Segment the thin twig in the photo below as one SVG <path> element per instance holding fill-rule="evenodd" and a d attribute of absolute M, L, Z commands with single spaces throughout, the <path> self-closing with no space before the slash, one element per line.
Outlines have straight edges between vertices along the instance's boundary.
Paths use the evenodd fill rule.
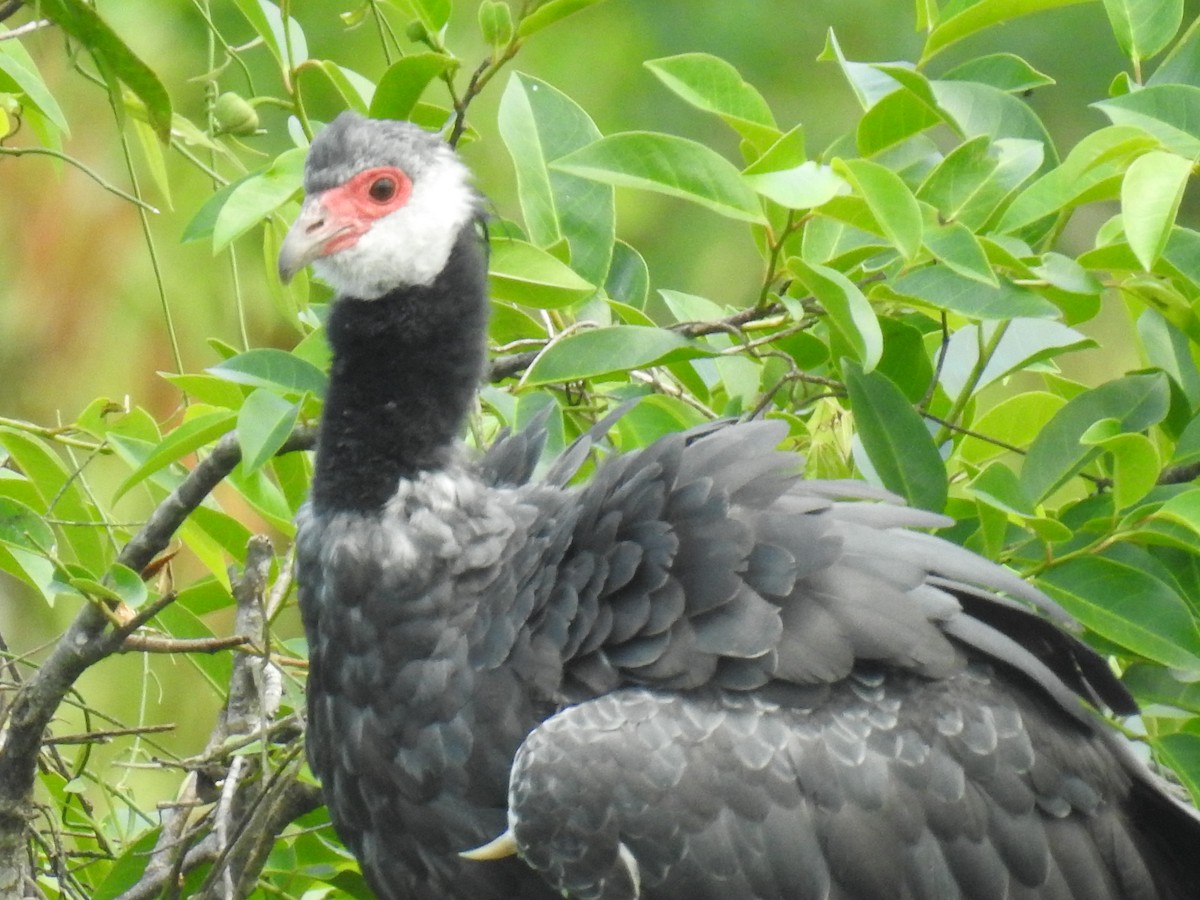
<path fill-rule="evenodd" d="M 158 636 L 134 634 L 126 637 L 118 652 L 136 652 L 166 654 L 214 653 L 247 645 L 253 641 L 250 637 L 242 635 L 219 636 L 210 638 L 184 639 L 167 638 Z"/>
<path fill-rule="evenodd" d="M 0 146 L 0 155 L 18 157 L 27 155 L 46 156 L 58 159 L 76 168 L 85 174 L 105 190 L 135 205 L 145 211 L 158 214 L 160 210 L 108 181 L 102 176 L 87 165 L 65 153 L 51 148 L 40 147 L 13 148 Z"/>
<path fill-rule="evenodd" d="M 39 30 L 53 25 L 53 21 L 46 19 L 42 19 L 27 23 L 0 34 L 0 41 L 16 39 Z M 0 21 L 3 21 L 3 10 L 0 10 Z M 20 0 L 16 0 L 16 6 L 20 6 Z"/>

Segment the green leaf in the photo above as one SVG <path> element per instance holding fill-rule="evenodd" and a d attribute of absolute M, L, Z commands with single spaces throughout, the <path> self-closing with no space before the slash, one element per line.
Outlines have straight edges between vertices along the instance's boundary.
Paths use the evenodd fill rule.
<path fill-rule="evenodd" d="M 1145 435 L 1134 433 L 1120 433 L 1120 423 L 1113 419 L 1103 419 L 1088 428 L 1080 438 L 1080 444 L 1099 447 L 1111 454 L 1113 459 L 1113 502 L 1117 510 L 1127 509 L 1147 495 L 1154 488 L 1160 471 L 1161 461 L 1156 447 Z"/>
<path fill-rule="evenodd" d="M 981 83 L 954 81 L 937 81 L 931 83 L 939 107 L 957 126 L 957 130 L 966 138 L 986 136 L 992 141 L 999 139 L 1016 139 L 1024 141 L 1034 141 L 1042 145 L 1045 163 L 1056 163 L 1057 159 L 1054 143 L 1040 119 L 1022 100 L 1003 91 Z"/>
<path fill-rule="evenodd" d="M 959 313 L 973 319 L 1007 319 L 1016 317 L 1050 319 L 1058 317 L 1058 310 L 1053 304 L 1029 290 L 1017 286 L 1006 279 L 1001 279 L 998 286 L 994 288 L 942 266 L 928 266 L 910 272 L 897 279 L 891 287 L 896 294 L 920 301 L 936 309 Z"/>
<path fill-rule="evenodd" d="M 1172 586 L 1137 567 L 1102 556 L 1095 555 L 1073 558 L 1050 569 L 1037 579 L 1038 585 L 1086 627 L 1100 636 L 1145 658 L 1175 668 L 1200 673 L 1200 633 L 1186 603 Z"/>
<path fill-rule="evenodd" d="M 992 437 L 1007 444 L 1021 447 L 1028 446 L 1065 403 L 1065 399 L 1045 391 L 1032 391 L 1011 396 L 998 404 L 975 421 L 972 427 L 973 434 L 964 437 L 958 449 L 963 459 L 974 464 L 978 464 L 1007 452 L 1006 448 L 974 435 Z"/>
<path fill-rule="evenodd" d="M 867 111 L 860 120 L 856 130 L 856 144 L 860 155 L 864 157 L 875 156 L 926 130 L 943 122 L 944 118 L 936 107 L 932 107 L 910 91 L 902 89 L 893 92 L 882 98 Z"/>
<path fill-rule="evenodd" d="M 810 160 L 788 169 L 775 171 L 752 171 L 748 168 L 743 176 L 745 180 L 755 192 L 789 209 L 807 209 L 823 205 L 835 196 L 849 193 L 850 187 L 845 180 L 834 173 L 831 167 Z"/>
<path fill-rule="evenodd" d="M 595 293 L 596 288 L 573 270 L 546 251 L 526 242 L 514 240 L 492 240 L 489 267 L 491 293 L 494 298 L 532 307 L 550 309 L 570 306 Z"/>
<path fill-rule="evenodd" d="M 407 120 L 429 84 L 456 65 L 456 61 L 450 57 L 440 53 L 427 52 L 407 55 L 389 66 L 380 79 L 370 104 L 370 118 Z"/>
<path fill-rule="evenodd" d="M 100 16 L 95 8 L 82 0 L 38 0 L 38 13 L 56 22 L 63 31 L 80 42 L 92 55 L 108 82 L 117 102 L 122 101 L 112 79 L 122 81 L 145 105 L 148 122 L 164 144 L 169 141 L 172 117 L 170 97 L 156 73 L 139 58 Z"/>
<path fill-rule="evenodd" d="M 485 42 L 492 46 L 494 50 L 502 48 L 513 38 L 514 28 L 511 9 L 504 0 L 482 0 L 478 9 L 478 19 L 481 34 Z"/>
<path fill-rule="evenodd" d="M 0 496 L 0 543 L 41 554 L 54 552 L 56 547 L 56 539 L 53 531 L 37 511 L 12 498 Z"/>
<path fill-rule="evenodd" d="M 257 471 L 271 459 L 292 433 L 298 416 L 298 406 L 267 389 L 259 388 L 251 393 L 246 399 L 238 414 L 236 428 L 242 452 L 242 470 L 247 473 Z"/>
<path fill-rule="evenodd" d="M 1018 317 L 1007 321 L 987 321 L 962 327 L 953 334 L 943 356 L 941 385 L 948 396 L 957 398 L 978 365 L 980 348 L 991 341 L 998 327 L 1003 327 L 1004 331 L 982 370 L 974 375 L 974 389 L 975 393 L 1013 373 L 1030 367 L 1035 363 L 1069 352 L 1093 348 L 1098 344 L 1079 332 L 1058 322 Z"/>
<path fill-rule="evenodd" d="M 768 147 L 778 139 L 780 134 L 768 105 L 759 92 L 744 80 L 734 66 L 722 59 L 705 53 L 688 53 L 644 62 L 646 66 L 673 92 L 698 109 L 717 115 L 751 143 L 762 148 Z"/>
<path fill-rule="evenodd" d="M 1035 518 L 1036 514 L 1033 505 L 1023 491 L 1016 474 L 1001 462 L 991 462 L 968 484 L 968 491 L 989 505 L 1006 513 L 1024 518 Z"/>
<path fill-rule="evenodd" d="M 1092 104 L 1116 124 L 1140 128 L 1160 141 L 1164 147 L 1187 159 L 1200 158 L 1200 87 L 1174 84 L 1149 85 L 1143 89 Z"/>
<path fill-rule="evenodd" d="M 257 175 L 239 183 L 226 197 L 215 217 L 212 234 L 214 252 L 218 251 L 255 226 L 289 200 L 301 189 L 305 152 L 302 148 L 294 148 L 283 153 Z"/>
<path fill-rule="evenodd" d="M 913 506 L 940 512 L 944 509 L 948 490 L 945 465 L 927 428 L 912 404 L 894 383 L 880 372 L 865 372 L 854 362 L 843 359 L 842 370 L 859 437 L 870 461 L 885 486 L 903 497 Z"/>
<path fill-rule="evenodd" d="M 76 526 L 59 525 L 59 535 L 67 543 L 79 563 L 94 571 L 102 571 L 111 562 L 112 548 L 102 525 L 102 516 L 81 487 L 77 472 L 66 467 L 58 455 L 41 440 L 24 433 L 0 427 L 0 445 L 10 454 L 10 460 L 25 476 L 34 489 L 42 509 L 58 518 L 82 523 Z"/>
<path fill-rule="evenodd" d="M 63 112 L 53 94 L 46 85 L 35 68 L 28 67 L 14 55 L 7 52 L 6 41 L 0 44 L 0 90 L 10 93 L 23 94 L 26 102 L 38 109 L 58 129 L 65 134 L 69 133 L 69 125 Z"/>
<path fill-rule="evenodd" d="M 603 138 L 554 162 L 550 168 L 617 186 L 636 187 L 686 199 L 731 218 L 758 223 L 764 222 L 756 196 L 732 164 L 704 145 L 678 137 L 650 132 L 627 132 Z"/>
<path fill-rule="evenodd" d="M 1134 61 L 1149 59 L 1166 48 L 1173 39 L 1182 21 L 1183 9 L 1183 0 L 1104 0 L 1104 4 L 1113 32 L 1122 51 Z"/>
<path fill-rule="evenodd" d="M 1200 537 L 1200 489 L 1191 489 L 1175 495 L 1154 513 L 1154 517 L 1178 523 L 1192 530 L 1196 535 Z"/>
<path fill-rule="evenodd" d="M 986 134 L 965 142 L 949 153 L 929 174 L 917 192 L 918 199 L 934 206 L 946 221 L 958 221 L 973 230 L 978 230 L 990 217 L 1001 202 L 1039 169 L 1043 160 L 1043 145 L 1039 142 L 1017 139 L 1001 139 L 994 142 Z"/>
<path fill-rule="evenodd" d="M 864 199 L 888 238 L 907 260 L 912 260 L 920 250 L 923 226 L 920 208 L 913 194 L 896 173 L 877 163 L 866 160 L 834 160 L 834 170 L 846 177 L 858 194 Z"/>
<path fill-rule="evenodd" d="M 853 351 L 856 359 L 869 374 L 880 360 L 883 350 L 883 340 L 879 322 L 871 305 L 858 287 L 839 271 L 824 266 L 809 264 L 798 258 L 790 258 L 787 266 L 826 310 L 834 327 Z"/>
<path fill-rule="evenodd" d="M 922 64 L 953 44 L 983 30 L 1016 18 L 1034 13 L 1074 4 L 1085 0 L 980 0 L 967 5 L 958 4 L 955 13 L 941 20 L 929 34 L 922 55 Z"/>
<path fill-rule="evenodd" d="M 606 295 L 642 311 L 645 307 L 649 292 L 650 279 L 648 267 L 640 253 L 630 245 L 622 241 L 617 241 L 614 246 L 613 257 L 604 287 Z"/>
<path fill-rule="evenodd" d="M 959 274 L 994 288 L 999 288 L 999 282 L 982 246 L 972 231 L 960 222 L 951 222 L 945 225 L 935 224 L 925 229 L 923 237 L 925 245 L 934 257 Z"/>
<path fill-rule="evenodd" d="M 1121 175 L 1132 161 L 1157 145 L 1157 141 L 1142 129 L 1130 126 L 1111 126 L 1089 134 L 1074 147 L 1060 166 L 1038 179 L 1015 198 L 997 225 L 997 231 L 1010 232 L 1044 217 L 1056 214 L 1086 200 L 1101 199 L 1091 194 L 1097 187 Z"/>
<path fill-rule="evenodd" d="M 521 37 L 527 37 L 576 12 L 600 2 L 600 0 L 550 0 L 541 5 L 531 13 L 521 19 L 517 31 Z"/>
<path fill-rule="evenodd" d="M 942 76 L 943 80 L 971 81 L 983 83 L 1008 93 L 1019 93 L 1054 84 L 1054 79 L 1035 69 L 1025 60 L 1011 53 L 1001 52 L 971 59 L 957 66 Z"/>
<path fill-rule="evenodd" d="M 330 60 L 310 61 L 300 72 L 313 72 L 322 74 L 339 94 L 347 107 L 367 116 L 376 87 L 373 82 L 356 72 Z"/>
<path fill-rule="evenodd" d="M 1082 444 L 1080 439 L 1094 423 L 1103 419 L 1115 419 L 1123 433 L 1139 432 L 1162 420 L 1167 414 L 1170 398 L 1167 377 L 1160 373 L 1132 375 L 1111 381 L 1075 396 L 1054 417 L 1033 441 L 1022 467 L 1021 480 L 1026 493 L 1036 502 L 1041 501 L 1099 455 L 1100 449 Z"/>
<path fill-rule="evenodd" d="M 552 162 L 599 139 L 601 134 L 587 114 L 567 96 L 548 84 L 523 74 L 513 74 L 501 98 L 498 122 L 501 135 L 513 161 L 525 227 L 532 243 L 546 248 L 565 237 L 570 247 L 572 268 L 594 284 L 604 281 L 611 263 L 615 236 L 615 204 L 613 187 L 550 168 Z"/>
<path fill-rule="evenodd" d="M 827 32 L 825 46 L 817 58 L 821 61 L 836 61 L 863 109 L 868 110 L 881 99 L 901 86 L 894 78 L 874 65 L 846 60 L 834 31 L 831 27 Z"/>
<path fill-rule="evenodd" d="M 233 411 L 218 410 L 197 416 L 171 431 L 154 449 L 149 455 L 116 489 L 113 499 L 114 503 L 131 489 L 151 475 L 202 447 L 212 443 L 232 429 L 237 416 Z"/>
<path fill-rule="evenodd" d="M 1192 161 L 1166 151 L 1151 151 L 1133 161 L 1125 174 L 1121 189 L 1121 213 L 1125 234 L 1131 248 L 1145 269 L 1151 270 L 1166 246 L 1192 169 Z"/>
<path fill-rule="evenodd" d="M 206 369 L 211 373 L 232 382 L 257 387 L 277 388 L 293 394 L 302 394 L 306 391 L 323 398 L 327 387 L 327 376 L 313 365 L 286 351 L 274 348 L 259 348 L 246 351 Z"/>
<path fill-rule="evenodd" d="M 1184 35 L 1171 49 L 1163 59 L 1146 83 L 1152 85 L 1176 83 L 1200 85 L 1200 24 L 1194 19 Z"/>
<path fill-rule="evenodd" d="M 665 364 L 686 359 L 719 355 L 700 344 L 671 331 L 663 329 L 628 325 L 621 325 L 584 331 L 570 335 L 552 344 L 541 354 L 527 373 L 523 383 L 530 385 L 570 382 L 633 369 Z"/>
<path fill-rule="evenodd" d="M 1188 790 L 1194 804 L 1200 804 L 1200 735 L 1188 730 L 1151 738 L 1151 744 L 1159 757 L 1179 778 Z"/>
<path fill-rule="evenodd" d="M 1126 668 L 1121 677 L 1122 681 L 1143 706 L 1153 703 L 1172 706 L 1200 714 L 1200 683 L 1193 681 L 1184 682 L 1178 679 L 1170 669 L 1153 663 L 1135 662 Z"/>

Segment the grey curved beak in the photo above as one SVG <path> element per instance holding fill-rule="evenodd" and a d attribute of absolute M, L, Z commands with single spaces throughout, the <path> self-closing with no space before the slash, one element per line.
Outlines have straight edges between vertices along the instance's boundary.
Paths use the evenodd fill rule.
<path fill-rule="evenodd" d="M 278 260 L 278 272 L 281 280 L 285 285 L 302 269 L 324 254 L 324 248 L 328 241 L 342 230 L 342 225 L 332 222 L 320 197 L 320 193 L 306 198 L 299 214 L 287 233 L 280 248 Z"/>

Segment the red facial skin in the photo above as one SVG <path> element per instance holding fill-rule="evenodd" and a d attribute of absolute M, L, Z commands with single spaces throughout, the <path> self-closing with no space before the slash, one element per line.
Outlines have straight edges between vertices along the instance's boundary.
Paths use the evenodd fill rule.
<path fill-rule="evenodd" d="M 354 245 L 376 220 L 404 206 L 411 194 L 412 182 L 404 172 L 395 167 L 377 167 L 361 172 L 342 185 L 327 190 L 319 195 L 325 227 L 321 230 L 330 235 L 321 244 L 320 255 L 325 256 Z"/>

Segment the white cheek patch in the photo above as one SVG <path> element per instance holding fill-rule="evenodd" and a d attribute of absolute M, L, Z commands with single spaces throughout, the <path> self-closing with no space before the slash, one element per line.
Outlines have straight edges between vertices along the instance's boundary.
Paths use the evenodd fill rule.
<path fill-rule="evenodd" d="M 426 286 L 432 283 L 444 268 L 460 232 L 476 214 L 477 197 L 469 182 L 469 170 L 447 149 L 447 153 L 415 180 L 410 198 L 404 206 L 378 220 L 352 246 L 313 262 L 314 272 L 333 287 L 340 295 L 365 300 L 377 299 L 395 288 L 403 286 Z"/>

